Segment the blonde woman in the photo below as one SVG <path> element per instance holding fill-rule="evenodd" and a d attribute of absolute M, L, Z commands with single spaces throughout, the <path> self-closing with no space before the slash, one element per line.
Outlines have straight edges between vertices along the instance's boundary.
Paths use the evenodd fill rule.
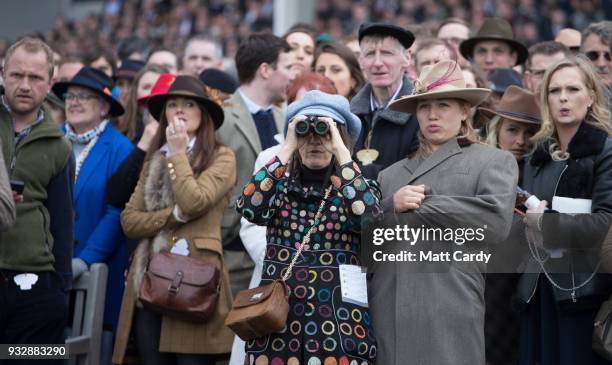
<path fill-rule="evenodd" d="M 391 110 L 416 114 L 419 127 L 419 148 L 414 154 L 392 165 L 380 173 L 379 180 L 382 190 L 384 211 L 416 219 L 426 220 L 426 216 L 438 213 L 447 217 L 471 215 L 482 217 L 477 223 L 499 233 L 502 239 L 510 228 L 518 172 L 516 162 L 510 153 L 478 143 L 474 132 L 468 121 L 470 108 L 484 101 L 491 90 L 479 88 L 467 88 L 461 70 L 455 61 L 446 60 L 424 68 L 415 85 L 412 95 L 399 99 L 390 105 Z M 374 328 L 379 340 L 378 363 L 388 365 L 406 364 L 406 359 L 415 364 L 484 364 L 484 281 L 481 264 L 476 261 L 456 268 L 452 263 L 446 273 L 415 273 L 414 267 L 406 261 L 394 266 L 391 262 L 376 267 L 369 285 Z"/>
<path fill-rule="evenodd" d="M 534 94 L 527 90 L 514 85 L 511 85 L 504 93 L 497 108 L 493 109 L 481 107 L 477 109 L 490 119 L 486 141 L 489 145 L 512 153 L 521 168 L 526 156 L 531 150 L 532 146 L 531 139 L 539 130 L 541 123 L 540 111 Z M 519 177 L 519 185 L 521 185 L 521 180 Z"/>
<path fill-rule="evenodd" d="M 523 314 L 521 348 L 521 364 L 608 364 L 590 348 L 594 318 L 601 304 L 611 294 L 612 286 L 608 278 L 594 272 L 598 256 L 598 240 L 586 234 L 604 234 L 609 224 L 606 214 L 612 212 L 612 144 L 610 118 L 605 92 L 588 59 L 577 57 L 559 61 L 546 71 L 541 89 L 540 100 L 542 127 L 533 138 L 534 152 L 525 165 L 523 187 L 543 200 L 537 209 L 527 211 L 527 225 L 533 232 L 541 232 L 543 247 L 558 253 L 550 256 L 544 265 L 536 266 L 543 272 L 523 275 L 520 282 L 518 296 L 527 304 Z M 575 217 L 561 214 L 541 215 L 549 207 L 554 196 L 590 201 L 592 214 L 587 217 Z M 564 273 L 550 275 L 541 268 L 555 267 L 557 272 Z"/>
<path fill-rule="evenodd" d="M 521 210 L 514 210 L 512 229 L 509 239 L 496 244 L 488 250 L 492 255 L 487 267 L 485 298 L 486 307 L 485 326 L 486 359 L 489 364 L 516 364 L 518 357 L 520 327 L 518 314 L 508 299 L 514 294 L 520 274 L 516 274 L 526 252 L 527 244 L 517 244 L 517 237 L 524 237 L 524 229 Z M 485 142 L 491 146 L 512 153 L 519 166 L 519 186 L 523 186 L 521 172 L 526 156 L 532 149 L 530 138 L 537 133 L 541 124 L 540 110 L 534 94 L 528 90 L 512 85 L 506 89 L 496 109 L 481 107 L 477 108 L 481 114 L 492 119 L 488 124 L 488 134 Z"/>

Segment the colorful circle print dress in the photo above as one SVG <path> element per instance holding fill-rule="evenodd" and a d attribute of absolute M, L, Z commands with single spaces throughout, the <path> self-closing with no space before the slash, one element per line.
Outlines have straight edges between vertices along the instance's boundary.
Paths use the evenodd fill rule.
<path fill-rule="evenodd" d="M 382 214 L 379 189 L 375 182 L 364 179 L 356 164 L 352 161 L 339 167 L 331 178 L 332 190 L 323 208 L 320 220 L 311 233 L 310 247 L 305 248 L 293 269 L 293 273 L 287 281 L 290 290 L 289 301 L 290 307 L 286 326 L 282 331 L 247 342 L 245 364 L 264 365 L 365 365 L 374 363 L 377 349 L 369 308 L 343 301 L 339 276 L 339 264 L 359 265 L 361 217 L 365 215 L 378 217 Z M 274 158 L 255 174 L 236 203 L 238 211 L 248 220 L 256 224 L 267 226 L 267 244 L 261 284 L 266 284 L 281 277 L 285 272 L 304 237 L 314 222 L 314 218 L 324 194 L 308 194 L 308 190 L 317 189 L 321 192 L 329 186 L 329 180 L 322 186 L 299 184 L 285 175 L 287 166 L 282 164 L 278 158 Z"/>

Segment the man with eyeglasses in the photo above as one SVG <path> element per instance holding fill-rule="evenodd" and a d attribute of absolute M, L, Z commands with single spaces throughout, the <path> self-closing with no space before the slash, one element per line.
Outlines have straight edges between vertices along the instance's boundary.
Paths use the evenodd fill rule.
<path fill-rule="evenodd" d="M 526 63 L 526 68 L 523 76 L 524 86 L 529 90 L 537 94 L 541 85 L 545 71 L 551 66 L 558 61 L 571 56 L 572 54 L 571 50 L 561 43 L 553 41 L 546 41 L 544 42 L 536 43 L 529 48 L 529 54 Z"/>
<path fill-rule="evenodd" d="M 38 39 L 26 37 L 16 42 L 7 50 L 3 75 L 5 88 L 0 93 L 0 136 L 5 163 L 1 168 L 6 168 L 12 182 L 13 196 L 16 207 L 16 221 L 8 230 L 0 232 L 0 324 L 0 344 L 58 344 L 64 342 L 63 332 L 68 319 L 68 303 L 66 293 L 71 281 L 72 235 L 72 192 L 74 164 L 70 145 L 47 109 L 42 105 L 50 89 L 53 66 L 53 54 L 48 45 Z M 31 359 L 14 363 L 31 364 Z"/>
<path fill-rule="evenodd" d="M 595 67 L 601 79 L 607 87 L 609 98 L 612 103 L 612 58 L 610 50 L 610 46 L 612 43 L 612 21 L 603 21 L 591 24 L 582 32 L 582 39 L 581 50 L 591 61 Z"/>

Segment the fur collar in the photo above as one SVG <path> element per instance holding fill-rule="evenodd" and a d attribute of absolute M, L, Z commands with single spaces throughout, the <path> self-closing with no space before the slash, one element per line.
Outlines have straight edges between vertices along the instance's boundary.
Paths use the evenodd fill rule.
<path fill-rule="evenodd" d="M 161 210 L 169 207 L 174 206 L 175 202 L 170 179 L 166 167 L 166 158 L 158 151 L 152 157 L 149 163 L 144 188 L 144 198 L 145 208 L 147 212 Z M 157 252 L 170 250 L 172 245 L 171 232 L 162 229 L 155 237 L 142 239 L 134 253 L 132 268 L 133 272 L 133 283 L 136 294 L 136 305 L 141 307 L 138 296 L 143 277 L 151 257 Z"/>
<path fill-rule="evenodd" d="M 582 122 L 578 130 L 570 142 L 568 148 L 571 158 L 583 158 L 589 156 L 600 154 L 603 150 L 608 134 L 604 131 L 585 122 Z M 548 150 L 551 142 L 548 142 L 536 149 L 531 160 L 531 164 L 535 166 L 543 165 L 552 159 Z"/>
<path fill-rule="evenodd" d="M 171 184 L 169 176 L 165 167 L 166 163 L 166 159 L 159 150 L 151 158 L 148 170 L 148 174 L 145 183 L 144 193 L 145 207 L 147 211 L 154 211 L 164 209 L 174 204 L 174 196 L 171 188 Z"/>

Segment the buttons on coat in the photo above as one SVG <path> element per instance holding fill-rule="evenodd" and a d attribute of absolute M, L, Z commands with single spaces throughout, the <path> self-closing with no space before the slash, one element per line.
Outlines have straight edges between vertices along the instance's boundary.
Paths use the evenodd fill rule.
<path fill-rule="evenodd" d="M 171 180 L 175 180 L 176 178 L 176 172 L 174 168 L 174 164 L 170 162 L 167 165 L 169 169 L 170 178 Z"/>

